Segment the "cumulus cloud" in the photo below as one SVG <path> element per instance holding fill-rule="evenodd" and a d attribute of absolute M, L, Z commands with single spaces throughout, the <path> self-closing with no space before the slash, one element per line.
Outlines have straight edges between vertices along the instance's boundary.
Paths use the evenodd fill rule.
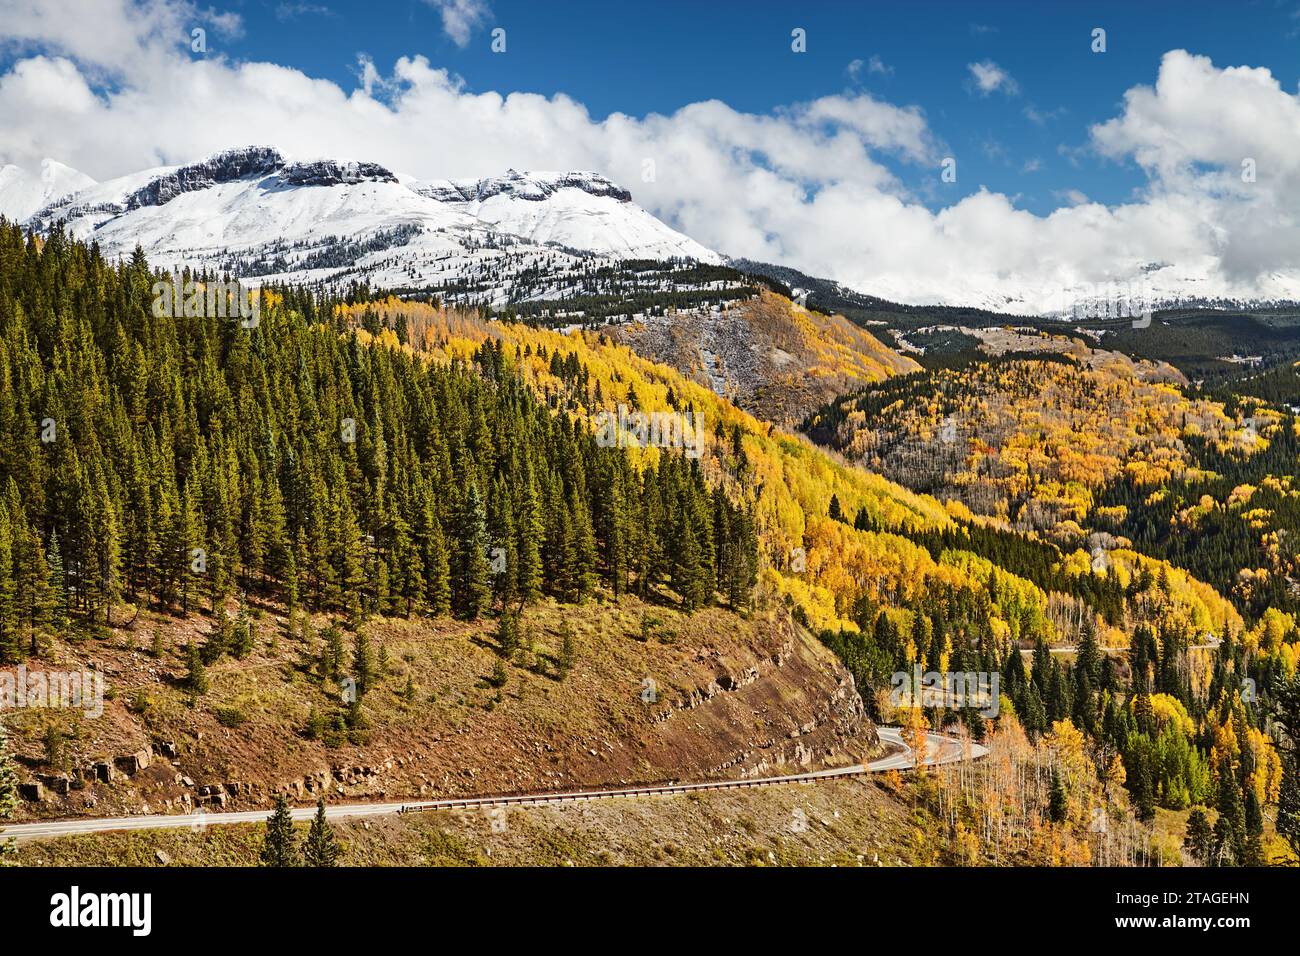
<path fill-rule="evenodd" d="M 486 0 L 424 0 L 432 7 L 440 13 L 444 30 L 449 38 L 462 48 L 467 46 L 474 31 L 490 18 L 491 12 Z"/>
<path fill-rule="evenodd" d="M 1016 95 L 1019 90 L 1018 84 L 1007 71 L 991 60 L 987 60 L 980 62 L 968 64 L 968 69 L 975 88 L 981 96 L 987 96 L 995 92 L 1001 92 L 1010 96 Z"/>
<path fill-rule="evenodd" d="M 1120 114 L 1090 130 L 1092 149 L 1117 162 L 1136 162 L 1149 176 L 1145 190 L 1127 203 L 1110 206 L 1063 193 L 1060 208 L 1043 217 L 1018 208 L 1010 197 L 982 189 L 932 211 L 899 180 L 887 159 L 937 183 L 942 158 L 953 154 L 920 111 L 859 92 L 830 95 L 760 115 L 713 100 L 695 103 L 668 114 L 591 116 L 582 103 L 566 96 L 471 91 L 460 79 L 417 55 L 380 66 L 363 59 L 350 89 L 277 64 L 191 57 L 174 36 L 197 8 L 161 0 L 56 0 L 65 16 L 20 20 L 17 36 L 25 50 L 0 79 L 0 160 L 33 168 L 48 155 L 101 179 L 157 165 L 191 161 L 229 146 L 268 142 L 299 158 L 330 155 L 372 160 L 420 178 L 484 176 L 514 169 L 595 169 L 630 187 L 637 202 L 702 243 L 731 255 L 781 262 L 898 301 L 966 303 L 1046 309 L 1060 304 L 1062 288 L 1131 276 L 1149 262 L 1171 262 L 1203 279 L 1207 292 L 1248 295 L 1300 289 L 1300 191 L 1286 189 L 1300 170 L 1300 102 L 1263 69 L 1217 68 L 1207 59 L 1176 50 L 1163 58 L 1155 85 L 1128 91 Z M 81 27 L 104 2 L 135 19 L 105 25 L 148 69 Z M 1242 161 L 1253 158 L 1258 180 L 1242 182 Z M 653 160 L 655 175 L 643 181 L 646 160 Z M 112 84 L 98 82 L 104 70 L 118 77 Z M 15 4 L 0 0 L 0 15 Z"/>

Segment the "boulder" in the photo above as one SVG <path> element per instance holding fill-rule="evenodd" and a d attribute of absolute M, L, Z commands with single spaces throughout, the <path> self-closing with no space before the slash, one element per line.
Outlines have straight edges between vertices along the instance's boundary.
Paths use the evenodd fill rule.
<path fill-rule="evenodd" d="M 152 761 L 152 751 L 145 749 L 133 753 L 117 757 L 115 762 L 120 769 L 130 777 L 141 771 L 149 768 Z"/>
<path fill-rule="evenodd" d="M 46 788 L 39 782 L 34 781 L 18 784 L 18 791 L 21 798 L 28 801 L 39 803 L 44 802 L 47 796 Z"/>

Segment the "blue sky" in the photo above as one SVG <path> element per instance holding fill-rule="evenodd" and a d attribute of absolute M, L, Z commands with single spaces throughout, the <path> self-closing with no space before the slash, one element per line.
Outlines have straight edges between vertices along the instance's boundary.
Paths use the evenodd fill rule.
<path fill-rule="evenodd" d="M 1300 72 L 1299 3 L 1255 2 L 958 2 L 705 3 L 664 0 L 654 3 L 491 1 L 489 15 L 462 48 L 444 32 L 439 12 L 423 0 L 244 0 L 221 7 L 239 13 L 245 23 L 242 37 L 212 40 L 213 51 L 289 65 L 348 87 L 355 82 L 357 54 L 367 54 L 383 73 L 399 56 L 419 54 L 463 77 L 470 91 L 566 93 L 585 105 L 596 120 L 616 111 L 638 116 L 716 98 L 741 111 L 763 113 L 832 93 L 861 89 L 899 106 L 917 105 L 960 165 L 959 182 L 939 191 L 929 187 L 933 172 L 881 157 L 932 208 L 983 187 L 1012 196 L 1020 207 L 1042 214 L 1067 202 L 1072 189 L 1105 204 L 1126 201 L 1146 180 L 1136 165 L 1101 159 L 1086 149 L 1089 127 L 1118 113 L 1125 89 L 1154 82 L 1161 55 L 1177 47 L 1210 56 L 1217 65 L 1269 66 L 1284 88 L 1294 89 Z M 992 61 L 1009 74 L 1017 89 L 981 95 L 973 87 L 968 64 Z M 491 53 L 489 30 L 506 29 L 506 54 Z M 807 30 L 807 53 L 791 52 L 791 29 Z M 1091 52 L 1091 31 L 1106 29 L 1106 53 Z"/>

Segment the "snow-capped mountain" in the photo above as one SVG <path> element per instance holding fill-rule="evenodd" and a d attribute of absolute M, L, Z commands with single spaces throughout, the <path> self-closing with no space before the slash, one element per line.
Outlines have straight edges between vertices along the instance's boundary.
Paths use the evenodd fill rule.
<path fill-rule="evenodd" d="M 108 257 L 129 255 L 138 244 L 156 265 L 208 267 L 246 278 L 335 283 L 361 280 L 376 288 L 435 290 L 452 299 L 493 303 L 558 298 L 596 290 L 587 278 L 617 260 L 689 258 L 716 264 L 721 257 L 663 224 L 636 205 L 626 191 L 592 172 L 517 174 L 470 182 L 421 182 L 374 163 L 327 159 L 295 162 L 270 146 L 227 150 L 198 163 L 147 170 L 61 194 L 34 212 L 0 200 L 0 211 L 42 231 L 63 220 L 74 237 L 97 241 Z"/>
<path fill-rule="evenodd" d="M 43 160 L 38 171 L 33 173 L 13 165 L 0 166 L 0 214 L 12 220 L 25 220 L 50 203 L 95 184 L 93 179 L 61 163 L 48 158 Z"/>
<path fill-rule="evenodd" d="M 462 210 L 504 231 L 540 243 L 553 243 L 576 249 L 621 255 L 627 258 L 689 258 L 715 264 L 722 262 L 721 256 L 670 228 L 633 203 L 629 192 L 599 174 L 584 172 L 518 172 L 510 169 L 505 175 L 476 180 L 434 181 L 415 186 L 418 192 Z"/>

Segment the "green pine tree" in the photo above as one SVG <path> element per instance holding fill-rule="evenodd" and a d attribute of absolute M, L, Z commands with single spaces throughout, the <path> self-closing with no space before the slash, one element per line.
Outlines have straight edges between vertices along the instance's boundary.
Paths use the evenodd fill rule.
<path fill-rule="evenodd" d="M 290 867 L 299 866 L 301 862 L 296 844 L 293 823 L 287 799 L 282 794 L 278 796 L 274 811 L 267 821 L 264 844 L 260 857 L 262 865 L 270 867 Z"/>
<path fill-rule="evenodd" d="M 317 811 L 303 845 L 303 857 L 305 865 L 309 867 L 337 867 L 340 852 L 333 829 L 327 821 L 324 797 L 319 797 Z"/>

